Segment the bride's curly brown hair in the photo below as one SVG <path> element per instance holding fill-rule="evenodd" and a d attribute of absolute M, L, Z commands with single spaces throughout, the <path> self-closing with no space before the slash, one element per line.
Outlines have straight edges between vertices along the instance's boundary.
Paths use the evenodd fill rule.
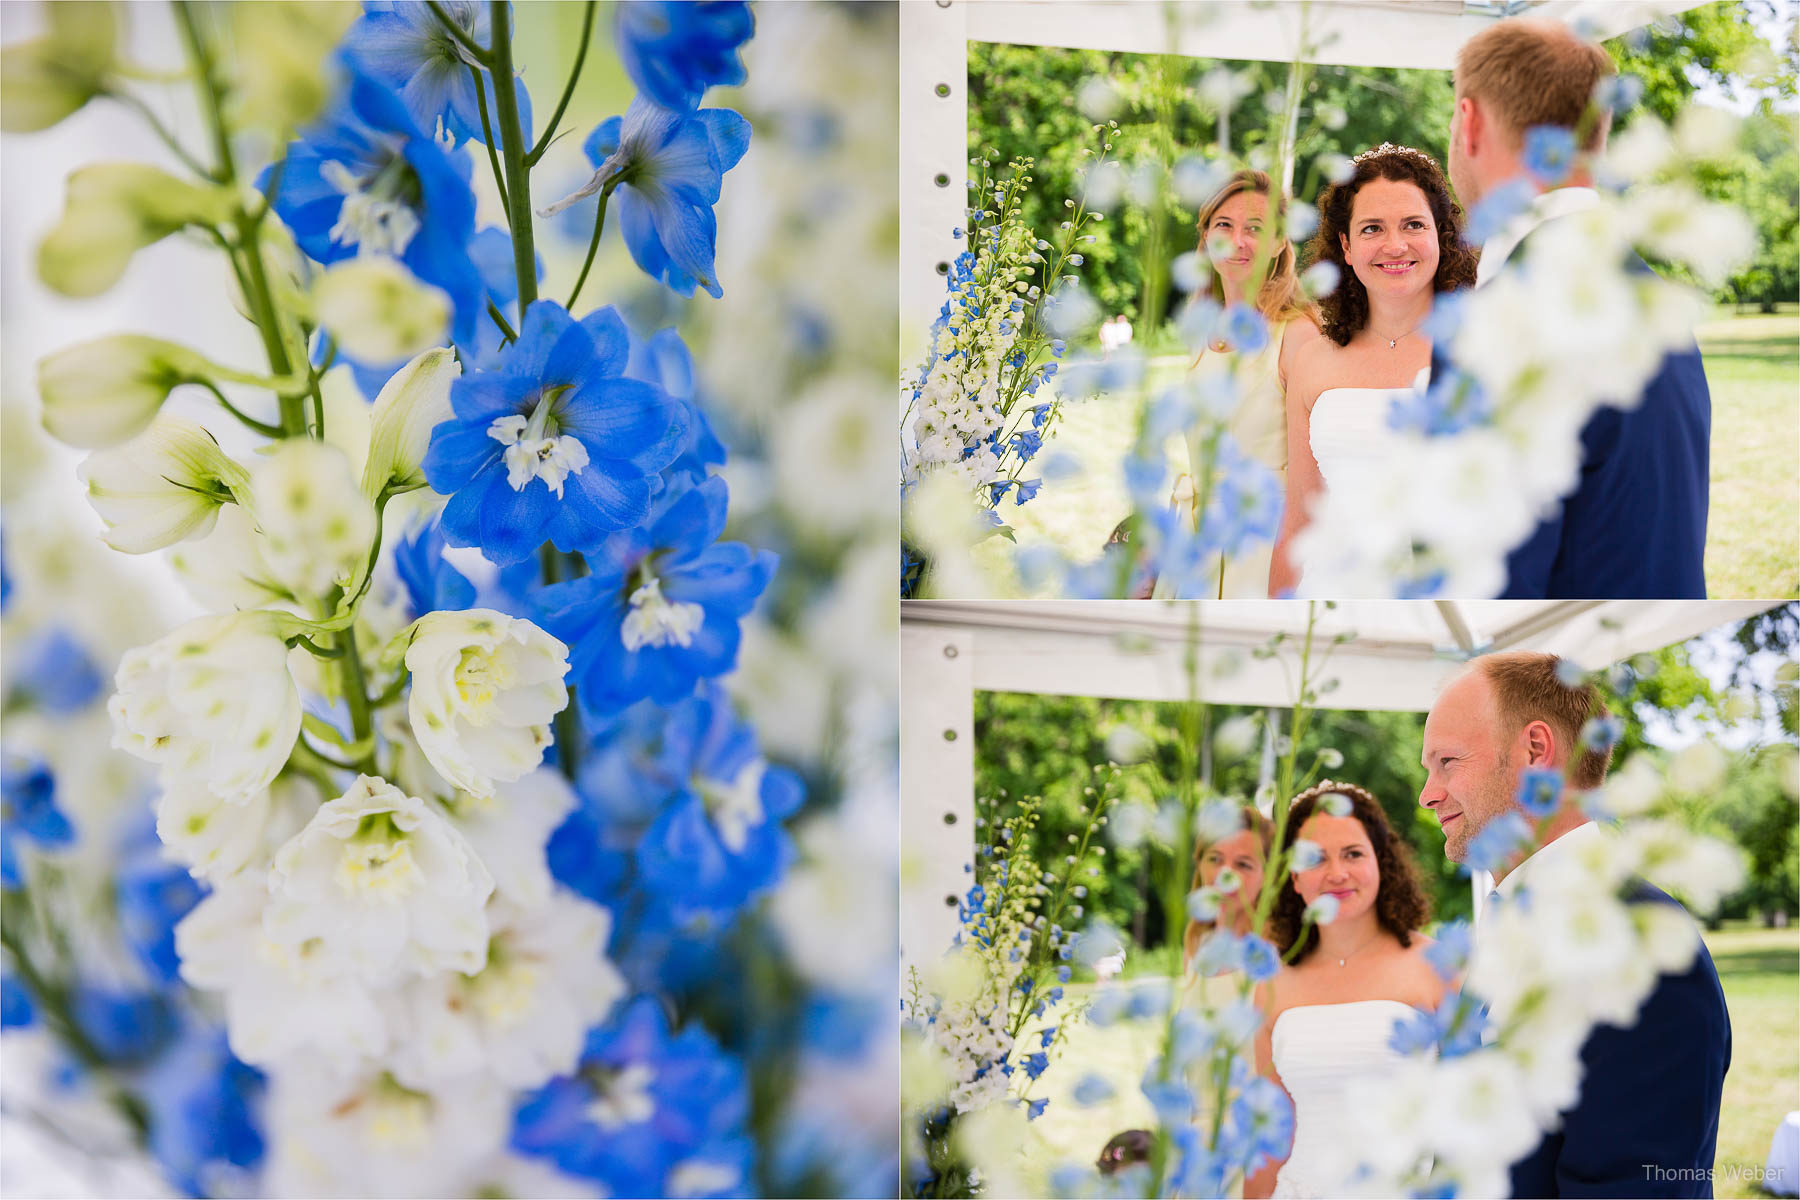
<path fill-rule="evenodd" d="M 1320 299 L 1321 330 L 1337 345 L 1344 346 L 1368 323 L 1369 309 L 1367 290 L 1347 263 L 1339 235 L 1348 235 L 1354 198 L 1363 186 L 1376 178 L 1415 184 L 1426 197 L 1437 232 L 1440 257 L 1433 283 L 1433 292 L 1442 293 L 1473 287 L 1480 252 L 1463 241 L 1465 217 L 1436 161 L 1422 151 L 1398 149 L 1368 155 L 1355 164 L 1351 178 L 1328 186 L 1319 200 L 1319 226 L 1307 247 L 1308 265 L 1326 261 L 1335 265 L 1340 275 L 1335 290 Z"/>
<path fill-rule="evenodd" d="M 1270 862 L 1280 861 L 1279 851 L 1290 851 L 1302 828 L 1326 795 L 1341 795 L 1351 803 L 1351 815 L 1361 823 L 1370 840 L 1379 873 L 1376 913 L 1379 926 L 1395 936 L 1403 947 L 1410 946 L 1412 935 L 1430 919 L 1430 902 L 1420 883 L 1409 849 L 1392 828 L 1379 801 L 1370 792 L 1354 785 L 1324 781 L 1298 795 L 1290 806 L 1277 857 Z M 1269 938 L 1285 956 L 1298 940 L 1303 944 L 1291 961 L 1302 962 L 1318 944 L 1317 928 L 1302 921 L 1305 905 L 1290 876 L 1279 891 L 1269 922 Z"/>

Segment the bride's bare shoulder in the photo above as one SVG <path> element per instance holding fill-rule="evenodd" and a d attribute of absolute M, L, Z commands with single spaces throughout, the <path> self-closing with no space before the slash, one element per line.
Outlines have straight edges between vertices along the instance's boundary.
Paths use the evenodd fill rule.
<path fill-rule="evenodd" d="M 1332 377 L 1332 367 L 1344 351 L 1308 320 L 1291 321 L 1283 346 L 1284 373 L 1290 393 L 1297 393 L 1307 400 L 1307 408 L 1322 388 L 1323 381 Z"/>

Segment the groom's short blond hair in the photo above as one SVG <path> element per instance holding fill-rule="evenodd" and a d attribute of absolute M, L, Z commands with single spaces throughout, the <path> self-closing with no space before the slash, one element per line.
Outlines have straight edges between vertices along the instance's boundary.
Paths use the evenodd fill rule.
<path fill-rule="evenodd" d="M 1519 148 L 1528 129 L 1546 124 L 1576 131 L 1600 80 L 1618 73 L 1607 51 L 1552 20 L 1511 18 L 1500 20 L 1465 43 L 1457 55 L 1455 74 L 1456 97 L 1473 97 L 1504 126 L 1512 147 Z M 1581 149 L 1594 152 L 1603 146 L 1611 114 L 1603 111 L 1582 140 Z"/>
<path fill-rule="evenodd" d="M 1611 758 L 1611 749 L 1584 748 L 1580 735 L 1588 720 L 1610 715 L 1596 686 L 1586 680 L 1572 687 L 1564 683 L 1559 674 L 1563 660 L 1554 654 L 1520 651 L 1485 654 L 1471 660 L 1470 666 L 1486 678 L 1491 687 L 1504 739 L 1509 740 L 1533 721 L 1544 721 L 1567 749 L 1570 784 L 1583 790 L 1598 787 L 1604 780 Z"/>

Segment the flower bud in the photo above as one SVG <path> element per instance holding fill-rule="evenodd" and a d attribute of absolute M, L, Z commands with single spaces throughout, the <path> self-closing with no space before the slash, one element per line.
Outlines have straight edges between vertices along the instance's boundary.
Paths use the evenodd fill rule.
<path fill-rule="evenodd" d="M 364 494 L 372 500 L 385 488 L 397 490 L 426 486 L 422 465 L 435 426 L 454 417 L 449 397 L 451 384 L 461 375 L 461 367 L 450 348 L 426 350 L 389 379 L 374 402 L 369 447 L 362 482 Z"/>
<path fill-rule="evenodd" d="M 77 475 L 87 486 L 89 501 L 108 527 L 103 539 L 116 550 L 140 555 L 210 533 L 221 505 L 235 500 L 238 492 L 249 487 L 248 473 L 222 451 L 207 429 L 189 421 L 163 415 L 135 439 L 121 446 L 92 453 L 78 468 Z"/>
<path fill-rule="evenodd" d="M 257 470 L 253 484 L 253 513 L 265 536 L 264 557 L 277 579 L 303 594 L 320 595 L 355 576 L 364 563 L 377 527 L 373 508 L 356 485 L 349 461 L 337 447 L 303 438 L 284 440 Z"/>
<path fill-rule="evenodd" d="M 198 354 L 174 343 L 142 335 L 118 334 L 71 346 L 43 358 L 38 365 L 38 385 L 42 401 L 44 426 L 53 436 L 70 445 L 90 449 L 110 447 L 130 439 L 148 428 L 174 386 L 204 377 L 207 364 Z"/>
<path fill-rule="evenodd" d="M 117 283 L 137 251 L 191 224 L 216 225 L 229 219 L 234 201 L 228 189 L 186 182 L 154 166 L 137 163 L 104 163 L 82 168 L 68 177 L 64 212 L 59 222 L 38 246 L 37 269 L 45 285 L 64 295 L 81 298 L 96 296 Z"/>
<path fill-rule="evenodd" d="M 330 71 L 321 68 L 361 10 L 359 5 L 343 1 L 297 3 L 290 0 L 265 0 L 256 4 L 229 5 L 236 70 L 231 91 L 237 123 L 274 132 L 281 141 L 287 132 L 309 123 L 323 109 L 337 83 Z"/>
<path fill-rule="evenodd" d="M 369 364 L 386 364 L 413 357 L 444 341 L 451 316 L 451 300 L 443 290 L 423 283 L 398 261 L 382 256 L 365 256 L 347 260 L 328 267 L 314 288 L 313 302 L 319 320 L 349 357 Z"/>
<path fill-rule="evenodd" d="M 42 6 L 50 30 L 45 36 L 5 47 L 0 53 L 0 130 L 7 132 L 35 132 L 52 127 L 106 90 L 106 77 L 113 66 L 117 34 L 113 5 L 97 3 L 67 3 Z"/>

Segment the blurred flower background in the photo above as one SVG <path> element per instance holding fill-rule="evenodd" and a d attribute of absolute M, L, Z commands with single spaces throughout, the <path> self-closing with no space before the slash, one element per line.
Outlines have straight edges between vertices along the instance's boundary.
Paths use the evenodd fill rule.
<path fill-rule="evenodd" d="M 895 500 L 888 486 L 887 393 L 896 372 L 895 10 L 891 5 L 522 5 L 512 12 L 510 97 L 426 5 L 275 3 L 207 6 L 7 5 L 1 203 L 5 763 L 4 1192 L 9 1194 L 451 1194 L 892 1195 L 897 1185 L 895 869 Z M 392 688 L 368 715 L 343 698 L 329 617 L 271 609 L 270 579 L 369 585 L 348 656 Z M 376 874 L 404 855 L 423 872 L 401 958 L 378 921 L 332 913 L 333 875 L 365 844 Z M 559 304 L 597 350 L 532 361 L 637 407 L 630 430 L 513 381 L 525 350 L 568 344 Z M 519 200 L 501 195 L 506 122 L 527 139 L 540 303 L 520 312 Z M 310 959 L 323 941 L 359 980 L 400 964 L 409 984 L 296 988 L 298 966 L 262 968 L 272 938 Z M 263 299 L 315 336 L 289 359 L 305 395 L 256 374 L 278 327 Z M 257 219 L 267 280 L 233 278 L 212 228 L 238 237 Z M 510 497 L 570 501 L 515 551 L 523 509 L 483 517 Z M 478 47 L 494 45 L 492 5 L 433 5 Z M 198 43 L 230 102 L 209 114 L 188 63 Z M 323 630 L 283 654 L 258 623 L 310 619 Z M 451 405 L 478 428 L 461 444 L 416 415 Z M 236 189 L 205 179 L 223 140 L 236 158 Z M 168 696 L 206 699 L 214 715 L 170 722 Z M 332 64 L 345 37 L 363 56 L 350 86 Z M 563 579 L 536 575 L 546 533 Z M 259 219 L 252 182 L 276 200 Z"/>

